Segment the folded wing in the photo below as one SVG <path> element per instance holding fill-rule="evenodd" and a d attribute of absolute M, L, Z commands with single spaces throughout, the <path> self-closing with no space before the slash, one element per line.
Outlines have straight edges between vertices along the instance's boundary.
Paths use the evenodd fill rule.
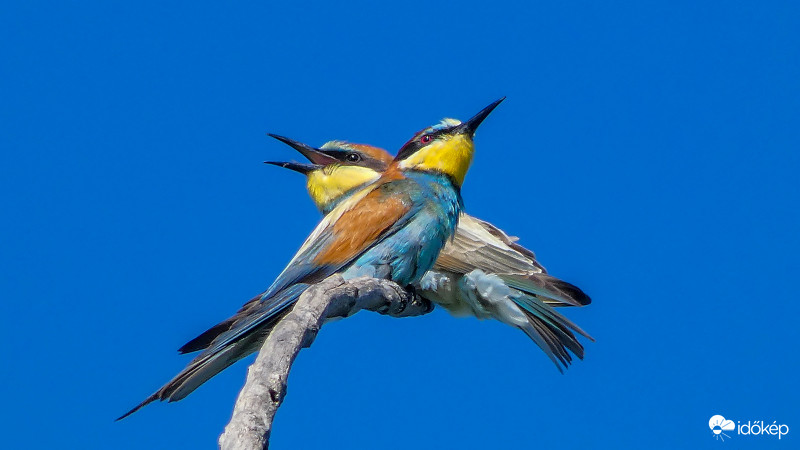
<path fill-rule="evenodd" d="M 533 252 L 516 243 L 516 239 L 509 236 L 495 226 L 466 214 L 461 214 L 455 236 L 445 247 L 440 254 L 434 269 L 460 274 L 466 274 L 476 269 L 497 275 L 510 286 L 525 293 L 536 296 L 547 304 L 554 306 L 581 306 L 589 304 L 592 300 L 581 289 L 569 283 L 549 275 L 541 264 L 537 261 Z"/>

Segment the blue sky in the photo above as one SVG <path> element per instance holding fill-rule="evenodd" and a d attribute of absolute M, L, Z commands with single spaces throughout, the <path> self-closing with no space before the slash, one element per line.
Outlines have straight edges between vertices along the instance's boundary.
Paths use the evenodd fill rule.
<path fill-rule="evenodd" d="M 795 2 L 563 2 L 354 3 L 310 2 L 295 5 L 137 2 L 30 2 L 0 5 L 0 131 L 0 206 L 0 284 L 5 366 L 0 372 L 5 445 L 11 448 L 213 448 L 244 379 L 247 364 L 237 364 L 180 403 L 151 405 L 119 424 L 112 420 L 152 392 L 186 364 L 176 348 L 268 286 L 319 219 L 298 175 L 260 162 L 295 157 L 292 151 L 264 135 L 270 131 L 316 145 L 333 138 L 373 143 L 394 151 L 416 131 L 446 116 L 465 118 L 501 95 L 509 97 L 479 129 L 475 162 L 462 190 L 468 211 L 522 238 L 553 274 L 579 285 L 594 298 L 591 307 L 565 312 L 597 339 L 563 377 L 524 334 L 498 323 L 449 317 L 444 311 L 402 321 L 366 313 L 325 326 L 313 347 L 302 352 L 291 375 L 288 396 L 275 421 L 273 448 L 484 448 L 679 447 L 790 448 L 799 430 L 797 299 L 800 143 L 800 9 Z M 724 443 L 715 442 L 706 423 L 716 413 L 731 419 L 786 423 L 792 431 L 785 438 L 736 436 Z"/>

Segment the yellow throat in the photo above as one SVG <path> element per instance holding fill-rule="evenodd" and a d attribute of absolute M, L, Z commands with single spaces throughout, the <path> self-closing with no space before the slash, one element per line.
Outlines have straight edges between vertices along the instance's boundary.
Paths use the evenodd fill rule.
<path fill-rule="evenodd" d="M 380 173 L 372 169 L 364 167 L 334 164 L 309 173 L 307 177 L 307 189 L 310 196 L 318 209 L 322 211 L 326 210 L 331 204 L 339 199 L 345 194 L 357 187 L 365 185 L 374 181 L 380 177 Z"/>
<path fill-rule="evenodd" d="M 474 145 L 472 139 L 464 134 L 453 135 L 440 137 L 399 163 L 400 169 L 412 169 L 441 172 L 451 177 L 460 187 L 472 162 L 474 151 Z"/>

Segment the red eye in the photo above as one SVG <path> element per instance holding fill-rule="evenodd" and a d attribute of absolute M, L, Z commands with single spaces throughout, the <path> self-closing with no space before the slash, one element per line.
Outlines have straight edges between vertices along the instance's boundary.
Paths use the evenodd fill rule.
<path fill-rule="evenodd" d="M 421 142 L 425 144 L 426 144 L 432 141 L 432 137 L 429 135 L 423 135 L 420 139 Z"/>

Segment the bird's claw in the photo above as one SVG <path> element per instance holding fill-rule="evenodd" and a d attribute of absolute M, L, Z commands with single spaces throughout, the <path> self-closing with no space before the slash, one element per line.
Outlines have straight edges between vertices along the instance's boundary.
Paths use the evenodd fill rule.
<path fill-rule="evenodd" d="M 408 286 L 404 289 L 398 286 L 394 287 L 395 295 L 391 295 L 386 304 L 377 311 L 381 314 L 388 315 L 394 317 L 408 317 L 421 315 L 432 311 L 433 305 L 429 300 L 425 299 L 418 294 L 413 286 Z"/>

